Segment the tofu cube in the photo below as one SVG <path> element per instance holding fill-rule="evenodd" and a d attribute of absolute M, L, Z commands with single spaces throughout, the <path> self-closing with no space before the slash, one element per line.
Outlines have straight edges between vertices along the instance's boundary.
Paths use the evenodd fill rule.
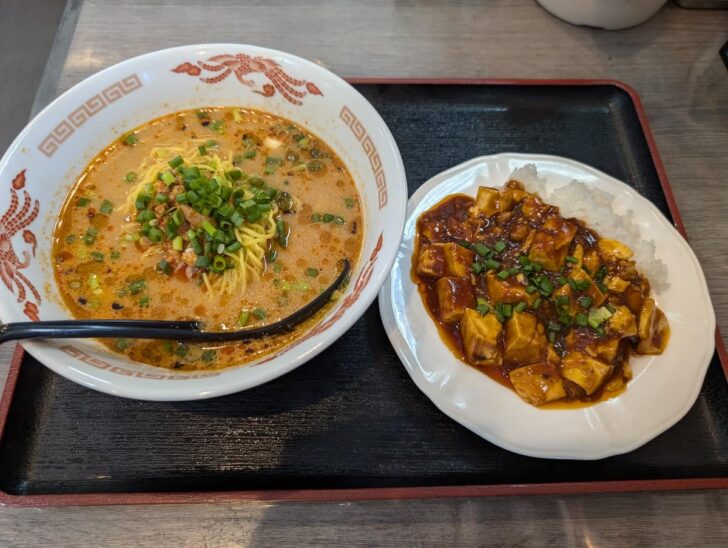
<path fill-rule="evenodd" d="M 488 187 L 479 187 L 476 198 L 474 208 L 474 212 L 478 215 L 489 217 L 498 212 L 498 206 L 499 192 L 497 189 Z"/>
<path fill-rule="evenodd" d="M 472 213 L 478 215 L 489 217 L 497 213 L 503 213 L 511 210 L 513 206 L 515 197 L 520 196 L 519 191 L 515 191 L 511 189 L 500 190 L 488 187 L 479 187 Z"/>
<path fill-rule="evenodd" d="M 464 277 L 469 275 L 472 264 L 475 259 L 474 252 L 456 243 L 443 244 L 445 271 L 447 276 Z"/>
<path fill-rule="evenodd" d="M 610 363 L 615 359 L 619 346 L 620 338 L 611 338 L 609 339 L 601 339 L 592 343 L 585 348 L 585 351 L 592 356 L 605 362 Z"/>
<path fill-rule="evenodd" d="M 499 343 L 499 338 L 503 329 L 500 323 L 492 313 L 482 316 L 472 308 L 467 308 L 464 313 L 460 323 L 460 331 L 466 356 L 469 362 L 477 365 L 490 366 L 501 366 L 503 360 L 502 353 Z"/>
<path fill-rule="evenodd" d="M 466 308 L 473 308 L 475 305 L 475 299 L 473 289 L 470 281 L 452 277 L 444 277 L 437 280 L 435 287 L 439 305 L 439 317 L 442 322 L 447 323 L 457 323 L 461 318 Z"/>
<path fill-rule="evenodd" d="M 547 207 L 537 196 L 532 194 L 524 199 L 521 206 L 521 210 L 525 218 L 533 222 L 539 221 L 545 212 Z"/>
<path fill-rule="evenodd" d="M 531 404 L 536 406 L 564 398 L 566 395 L 561 377 L 558 374 L 555 367 L 547 364 L 533 364 L 515 369 L 509 373 L 510 380 L 516 392 L 522 399 Z"/>
<path fill-rule="evenodd" d="M 661 354 L 664 350 L 669 338 L 669 325 L 666 317 L 662 311 L 657 307 L 653 299 L 649 298 L 645 301 L 639 317 L 638 332 L 640 340 L 637 347 L 638 354 Z"/>
<path fill-rule="evenodd" d="M 556 271 L 560 269 L 563 264 L 569 248 L 577 229 L 576 226 L 556 216 L 552 216 L 545 221 L 540 230 L 535 233 L 529 252 L 529 260 L 540 263 L 546 270 Z"/>
<path fill-rule="evenodd" d="M 605 260 L 611 260 L 618 259 L 625 260 L 630 259 L 633 255 L 632 250 L 624 244 L 616 240 L 610 239 L 600 239 L 597 243 L 597 247 L 600 253 Z"/>
<path fill-rule="evenodd" d="M 423 245 L 420 249 L 417 265 L 417 271 L 419 275 L 426 276 L 441 277 L 446 275 L 445 266 L 445 260 L 443 244 L 435 244 Z"/>
<path fill-rule="evenodd" d="M 532 303 L 538 295 L 536 294 L 528 294 L 525 286 L 521 283 L 513 276 L 511 276 L 503 280 L 491 271 L 486 274 L 486 285 L 491 301 L 495 302 L 515 304 L 524 301 Z"/>
<path fill-rule="evenodd" d="M 630 282 L 621 278 L 617 276 L 610 276 L 605 279 L 605 284 L 610 291 L 617 293 L 622 293 L 630 286 Z"/>
<path fill-rule="evenodd" d="M 590 356 L 611 364 L 616 357 L 620 340 L 619 337 L 593 339 L 590 328 L 576 328 L 570 330 L 565 338 L 566 348 L 582 348 L 584 352 Z"/>
<path fill-rule="evenodd" d="M 515 312 L 505 323 L 505 334 L 504 359 L 506 363 L 516 363 L 522 365 L 542 361 L 546 358 L 547 341 L 543 331 L 543 327 L 533 314 L 526 312 Z"/>
<path fill-rule="evenodd" d="M 621 305 L 616 307 L 615 306 L 615 311 L 611 317 L 607 320 L 606 328 L 609 333 L 614 334 L 621 338 L 636 336 L 638 331 L 636 321 L 634 316 L 626 306 Z"/>
<path fill-rule="evenodd" d="M 609 376 L 613 369 L 611 365 L 606 364 L 579 351 L 572 351 L 562 358 L 561 369 L 561 375 L 565 378 L 578 385 L 589 395 L 593 394 L 605 381 Z"/>

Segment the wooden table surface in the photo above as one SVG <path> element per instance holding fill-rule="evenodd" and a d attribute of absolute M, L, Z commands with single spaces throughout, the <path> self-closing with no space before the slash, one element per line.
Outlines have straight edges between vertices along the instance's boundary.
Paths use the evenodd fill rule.
<path fill-rule="evenodd" d="M 604 78 L 621 80 L 634 87 L 641 96 L 693 247 L 704 266 L 722 333 L 728 336 L 728 216 L 724 211 L 728 201 L 728 73 L 717 52 L 728 39 L 728 11 L 688 11 L 669 5 L 644 25 L 627 31 L 609 32 L 571 26 L 549 16 L 532 0 L 467 1 L 403 0 L 245 1 L 223 0 L 156 0 L 152 1 L 70 0 L 35 102 L 34 111 L 88 75 L 127 58 L 157 49 L 194 42 L 250 43 L 284 50 L 319 62 L 342 76 L 517 78 Z M 254 503 L 36 509 L 0 507 L 0 545 L 239 545 L 428 545 L 465 544 L 606 545 L 610 544 L 721 545 L 728 543 L 728 492 L 722 490 L 580 496 L 510 497 L 444 500 L 282 504 Z M 11 349 L 0 350 L 0 383 L 4 382 Z"/>

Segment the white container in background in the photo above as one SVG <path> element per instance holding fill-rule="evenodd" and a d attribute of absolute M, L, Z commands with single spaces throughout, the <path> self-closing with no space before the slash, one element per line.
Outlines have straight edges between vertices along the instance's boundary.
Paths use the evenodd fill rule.
<path fill-rule="evenodd" d="M 559 18 L 574 25 L 586 25 L 611 30 L 624 29 L 638 25 L 650 18 L 665 4 L 667 0 L 536 0 L 540 5 L 549 12 Z"/>

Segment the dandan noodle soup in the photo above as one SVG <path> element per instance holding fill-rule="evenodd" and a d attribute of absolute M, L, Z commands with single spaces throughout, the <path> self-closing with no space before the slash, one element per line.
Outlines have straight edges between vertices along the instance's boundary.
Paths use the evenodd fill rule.
<path fill-rule="evenodd" d="M 350 172 L 334 152 L 316 136 L 288 120 L 264 112 L 234 108 L 211 108 L 176 113 L 156 119 L 119 139 L 98 155 L 81 175 L 66 200 L 54 232 L 53 257 L 56 279 L 66 306 L 76 318 L 161 319 L 200 319 L 208 330 L 231 330 L 274 322 L 301 308 L 335 280 L 342 257 L 355 264 L 362 248 L 363 220 L 360 198 Z M 293 332 L 256 341 L 208 346 L 157 341 L 120 339 L 103 341 L 113 350 L 141 362 L 174 369 L 204 369 L 248 362 L 284 346 L 303 335 L 326 309 Z"/>

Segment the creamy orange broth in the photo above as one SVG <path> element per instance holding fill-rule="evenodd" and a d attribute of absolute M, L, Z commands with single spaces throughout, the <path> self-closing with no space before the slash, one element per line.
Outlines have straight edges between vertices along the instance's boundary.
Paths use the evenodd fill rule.
<path fill-rule="evenodd" d="M 54 234 L 53 263 L 60 294 L 74 318 L 202 320 L 207 329 L 238 329 L 245 314 L 245 327 L 273 323 L 305 305 L 336 279 L 338 260 L 347 257 L 354 266 L 362 247 L 363 220 L 360 198 L 353 180 L 345 165 L 321 139 L 289 121 L 263 112 L 226 108 L 179 112 L 155 120 L 135 130 L 131 141 L 124 136 L 98 155 L 77 180 L 62 209 Z M 173 250 L 169 241 L 153 244 L 145 239 L 128 241 L 139 225 L 126 208 L 128 195 L 136 183 L 128 173 L 137 173 L 155 147 L 185 147 L 210 139 L 216 140 L 215 149 L 220 156 L 238 156 L 236 167 L 247 176 L 261 177 L 267 186 L 292 195 L 296 211 L 279 214 L 291 231 L 285 249 L 276 238 L 269 242 L 261 277 L 250 281 L 244 291 L 239 286 L 227 293 L 209 292 L 200 274 L 188 276 L 195 268 L 159 272 L 160 261 L 169 259 L 176 266 L 183 253 Z M 110 349 L 151 365 L 179 369 L 200 369 L 219 368 L 256 359 L 300 338 L 325 311 L 291 333 L 256 341 L 234 344 L 199 345 L 141 340 L 103 340 Z M 267 158 L 281 159 L 280 165 L 271 165 Z M 283 143 L 276 149 L 267 145 L 277 141 Z M 172 209 L 177 205 L 172 200 L 165 206 Z"/>

